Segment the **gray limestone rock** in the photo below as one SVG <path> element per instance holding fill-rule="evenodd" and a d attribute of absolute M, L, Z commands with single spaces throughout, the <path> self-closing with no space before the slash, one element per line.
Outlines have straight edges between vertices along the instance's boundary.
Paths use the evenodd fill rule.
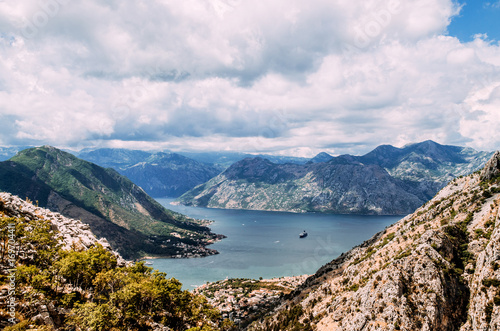
<path fill-rule="evenodd" d="M 497 151 L 493 156 L 486 164 L 484 168 L 481 173 L 481 180 L 484 181 L 488 181 L 492 179 L 496 178 L 500 176 L 500 151 Z"/>

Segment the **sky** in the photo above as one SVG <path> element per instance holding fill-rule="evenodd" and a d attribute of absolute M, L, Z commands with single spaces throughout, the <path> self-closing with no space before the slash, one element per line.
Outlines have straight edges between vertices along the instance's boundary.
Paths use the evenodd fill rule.
<path fill-rule="evenodd" d="M 131 1 L 117 0 L 0 0 L 0 146 L 49 145 L 77 150 L 88 147 L 115 147 L 150 150 L 165 149 L 176 151 L 231 151 L 302 156 L 312 156 L 322 151 L 332 154 L 364 154 L 382 143 L 398 146 L 430 139 L 442 144 L 460 145 L 490 151 L 500 148 L 500 1 L 402 0 L 186 0 L 182 1 L 166 0 Z"/>

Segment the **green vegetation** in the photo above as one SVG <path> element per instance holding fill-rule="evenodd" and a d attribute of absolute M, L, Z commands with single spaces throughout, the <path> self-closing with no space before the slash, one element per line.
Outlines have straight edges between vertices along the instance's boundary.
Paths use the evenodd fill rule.
<path fill-rule="evenodd" d="M 358 291 L 358 290 L 360 286 L 360 285 L 356 283 L 354 284 L 348 288 L 348 291 L 352 291 L 354 292 Z"/>
<path fill-rule="evenodd" d="M 485 308 L 486 322 L 489 323 L 491 322 L 493 309 L 493 303 L 491 302 L 489 302 L 486 306 Z"/>
<path fill-rule="evenodd" d="M 312 326 L 308 323 L 304 324 L 299 321 L 301 317 L 305 313 L 301 305 L 296 305 L 291 308 L 281 311 L 276 319 L 278 320 L 276 324 L 272 326 L 266 326 L 265 331 L 283 331 L 287 330 L 294 331 L 311 331 L 313 330 Z"/>
<path fill-rule="evenodd" d="M 163 207 L 132 182 L 112 169 L 106 169 L 49 146 L 24 150 L 8 161 L 0 162 L 0 189 L 7 192 L 39 202 L 40 206 L 62 203 L 65 215 L 72 218 L 80 219 L 89 224 L 93 232 L 100 237 L 106 237 L 114 248 L 127 258 L 135 258 L 145 255 L 176 255 L 176 244 L 184 244 L 192 246 L 203 246 L 206 240 L 216 238 L 204 224 L 169 210 Z M 72 203 L 68 206 L 63 202 L 57 202 L 62 198 Z"/>
<path fill-rule="evenodd" d="M 392 233 L 388 233 L 386 237 L 384 239 L 382 243 L 377 246 L 377 248 L 381 248 L 385 246 L 388 243 L 394 239 L 395 235 L 395 233 L 391 232 Z"/>
<path fill-rule="evenodd" d="M 212 286 L 204 290 L 203 292 L 212 293 L 218 290 L 221 282 L 224 282 L 224 287 L 231 288 L 240 289 L 244 295 L 251 293 L 253 291 L 261 289 L 266 289 L 274 291 L 278 291 L 289 294 L 290 290 L 284 287 L 271 283 L 263 281 L 258 281 L 250 279 L 238 278 L 233 278 L 225 281 L 220 281 L 212 284 Z"/>
<path fill-rule="evenodd" d="M 353 265 L 359 264 L 360 262 L 364 261 L 369 258 L 376 252 L 376 248 L 375 248 L 372 246 L 371 246 L 367 248 L 365 256 L 364 256 L 353 261 Z"/>
<path fill-rule="evenodd" d="M 397 255 L 394 259 L 397 260 L 410 256 L 412 252 L 410 251 L 412 250 L 407 250 L 405 251 L 404 251 Z"/>
<path fill-rule="evenodd" d="M 493 286 L 495 287 L 499 287 L 500 285 L 500 280 L 495 279 L 491 278 L 487 278 L 482 280 L 482 284 L 487 287 Z"/>
<path fill-rule="evenodd" d="M 21 321 L 9 330 L 26 330 L 24 325 L 37 323 L 32 318 L 39 313 L 36 308 L 37 304 L 52 304 L 56 307 L 66 309 L 67 314 L 50 317 L 61 320 L 60 324 L 69 327 L 73 326 L 83 330 L 151 330 L 155 324 L 165 325 L 173 330 L 229 330 L 230 323 L 221 319 L 220 313 L 207 303 L 206 298 L 181 289 L 182 284 L 174 278 L 168 279 L 165 273 L 157 272 L 141 263 L 118 267 L 116 256 L 99 245 L 83 251 L 73 249 L 69 251 L 62 250 L 55 237 L 57 233 L 52 230 L 50 221 L 42 219 L 31 221 L 21 218 L 16 218 L 1 216 L 0 221 L 0 243 L 3 254 L 10 235 L 5 230 L 9 224 L 15 227 L 13 234 L 18 244 L 15 256 L 16 264 L 16 298 L 19 307 L 28 307 L 19 310 L 16 317 Z M 0 278 L 0 286 L 6 285 L 9 281 L 7 269 L 12 269 L 11 261 L 13 257 L 2 254 L 0 259 L 2 272 Z"/>

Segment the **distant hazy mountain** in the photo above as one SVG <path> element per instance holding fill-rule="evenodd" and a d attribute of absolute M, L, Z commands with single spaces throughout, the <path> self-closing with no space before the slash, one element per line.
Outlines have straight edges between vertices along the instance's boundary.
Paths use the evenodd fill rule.
<path fill-rule="evenodd" d="M 143 161 L 153 154 L 145 151 L 137 150 L 122 149 L 108 148 L 102 148 L 100 149 L 93 150 L 77 153 L 77 156 L 82 159 L 96 164 L 102 167 L 108 168 L 112 168 L 118 171 L 129 167 Z"/>
<path fill-rule="evenodd" d="M 206 163 L 210 163 L 222 170 L 226 169 L 233 164 L 246 158 L 253 157 L 260 157 L 268 160 L 275 163 L 282 164 L 289 163 L 300 164 L 304 164 L 310 160 L 306 158 L 289 156 L 271 155 L 261 154 L 257 155 L 245 153 L 229 152 L 207 152 L 203 153 L 193 152 L 178 152 L 180 154 L 198 161 Z"/>
<path fill-rule="evenodd" d="M 16 147 L 0 147 L 0 161 L 4 161 L 7 160 L 15 155 L 16 155 L 16 153 L 20 151 L 31 147 L 32 146 L 27 147 L 20 146 Z"/>
<path fill-rule="evenodd" d="M 344 155 L 328 159 L 329 155 L 325 153 L 320 154 L 305 165 L 276 164 L 261 158 L 246 159 L 236 163 L 218 176 L 181 196 L 179 200 L 182 204 L 222 208 L 232 208 L 298 211 L 316 211 L 342 213 L 401 214 L 409 213 L 431 198 L 452 178 L 470 173 L 482 167 L 493 153 L 478 152 L 468 148 L 441 145 L 431 141 L 426 141 L 401 148 L 390 146 L 380 146 L 371 152 L 363 156 Z"/>
<path fill-rule="evenodd" d="M 309 162 L 316 163 L 327 162 L 334 158 L 334 157 L 327 153 L 323 152 L 322 152 L 318 154 L 313 158 L 309 160 L 311 161 Z"/>
<path fill-rule="evenodd" d="M 196 186 L 205 182 L 219 174 L 221 170 L 209 164 L 202 163 L 178 154 L 161 152 L 151 155 L 143 161 L 128 167 L 120 169 L 119 172 L 126 176 L 136 184 L 140 186 L 149 194 L 154 197 L 163 197 L 168 196 L 173 197 L 177 197 Z"/>
<path fill-rule="evenodd" d="M 220 173 L 232 164 L 245 158 L 253 155 L 249 154 L 229 152 L 181 153 L 160 152 L 156 153 L 137 150 L 103 148 L 94 150 L 87 150 L 76 155 L 81 158 L 104 167 L 113 168 L 121 174 L 126 176 L 136 184 L 140 186 L 150 195 L 156 197 L 177 197 L 198 185 L 207 181 Z M 263 157 L 277 163 L 290 163 L 305 164 L 309 159 L 296 157 L 264 155 Z"/>
<path fill-rule="evenodd" d="M 8 161 L 0 162 L 0 191 L 5 191 L 22 197 L 26 197 L 42 206 L 72 218 L 81 220 L 90 225 L 91 229 L 96 235 L 106 237 L 114 249 L 118 250 L 124 257 L 136 257 L 142 254 L 172 255 L 194 253 L 205 255 L 215 253 L 203 247 L 210 241 L 217 237 L 209 229 L 182 215 L 166 209 L 149 196 L 139 187 L 112 169 L 105 169 L 92 163 L 80 159 L 70 154 L 49 146 L 45 146 L 22 151 Z"/>

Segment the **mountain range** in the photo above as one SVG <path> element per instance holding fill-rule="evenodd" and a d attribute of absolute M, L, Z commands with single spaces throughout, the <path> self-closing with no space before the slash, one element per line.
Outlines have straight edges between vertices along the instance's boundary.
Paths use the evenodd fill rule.
<path fill-rule="evenodd" d="M 113 168 L 121 174 L 126 176 L 136 184 L 140 186 L 150 195 L 154 197 L 178 197 L 196 186 L 206 182 L 220 173 L 235 162 L 254 155 L 242 153 L 228 152 L 210 152 L 202 153 L 186 152 L 182 153 L 162 152 L 149 152 L 137 150 L 102 148 L 93 150 L 85 150 L 74 154 L 80 158 L 107 168 Z M 264 157 L 277 163 L 289 163 L 304 164 L 310 159 L 296 157 L 265 155 Z"/>
<path fill-rule="evenodd" d="M 89 225 L 94 234 L 108 239 L 112 247 L 126 258 L 138 257 L 147 254 L 168 256 L 207 255 L 217 253 L 204 247 L 220 237 L 210 231 L 207 223 L 188 218 L 165 208 L 149 196 L 139 187 L 113 169 L 106 169 L 49 146 L 43 146 L 22 151 L 7 161 L 0 162 L 0 191 L 5 191 L 33 201 L 40 205 L 74 219 L 80 219 Z"/>
<path fill-rule="evenodd" d="M 355 213 L 362 214 L 408 214 L 430 199 L 452 178 L 468 174 L 482 167 L 492 153 L 475 151 L 469 148 L 441 145 L 430 140 L 400 148 L 387 145 L 380 146 L 366 155 L 360 156 L 344 155 L 332 157 L 325 153 L 320 154 L 305 164 L 277 164 L 262 158 L 247 158 L 234 164 L 219 175 L 187 192 L 178 199 L 181 204 L 206 207 L 307 212 Z"/>

